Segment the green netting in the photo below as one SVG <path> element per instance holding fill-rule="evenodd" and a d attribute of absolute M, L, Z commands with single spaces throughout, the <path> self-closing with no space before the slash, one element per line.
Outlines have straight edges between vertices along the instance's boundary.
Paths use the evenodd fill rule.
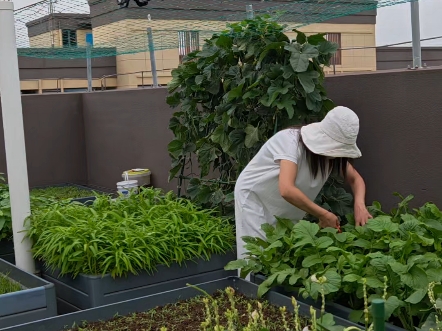
<path fill-rule="evenodd" d="M 149 50 L 149 44 L 147 36 L 147 28 L 152 28 L 153 44 L 154 50 L 178 49 L 182 52 L 195 49 L 214 33 L 225 29 L 227 23 L 247 19 L 246 7 L 252 4 L 254 15 L 266 14 L 281 23 L 287 24 L 287 29 L 297 28 L 315 23 L 327 22 L 344 16 L 355 15 L 378 8 L 413 1 L 415 0 L 264 0 L 149 0 L 148 5 L 139 8 L 135 0 L 130 0 L 127 8 L 120 8 L 116 0 L 46 0 L 15 11 L 18 55 L 31 57 L 69 59 L 86 57 L 86 33 L 93 33 L 94 42 L 91 57 L 100 57 L 145 52 Z M 148 0 L 136 0 L 143 2 Z"/>

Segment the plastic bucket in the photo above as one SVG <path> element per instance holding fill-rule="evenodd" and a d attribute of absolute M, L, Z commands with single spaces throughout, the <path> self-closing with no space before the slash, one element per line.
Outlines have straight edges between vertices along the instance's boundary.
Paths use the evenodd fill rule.
<path fill-rule="evenodd" d="M 122 176 L 123 180 L 127 181 L 130 180 L 137 180 L 138 182 L 138 186 L 140 187 L 145 186 L 149 186 L 150 184 L 151 172 L 149 169 L 145 169 L 137 168 L 138 169 L 133 169 L 123 172 Z"/>
<path fill-rule="evenodd" d="M 138 184 L 137 180 L 129 180 L 125 181 L 119 182 L 117 184 L 117 191 L 121 194 L 125 196 L 129 196 L 131 194 L 137 194 L 138 192 Z"/>

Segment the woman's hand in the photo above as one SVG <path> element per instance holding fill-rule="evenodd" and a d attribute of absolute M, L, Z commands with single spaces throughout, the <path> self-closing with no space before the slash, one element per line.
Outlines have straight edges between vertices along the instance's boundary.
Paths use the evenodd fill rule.
<path fill-rule="evenodd" d="M 322 228 L 326 228 L 328 227 L 335 228 L 339 229 L 340 225 L 339 218 L 331 212 L 328 211 L 325 213 L 320 217 L 319 216 L 319 221 L 318 225 Z"/>
<path fill-rule="evenodd" d="M 354 209 L 355 226 L 364 226 L 368 221 L 368 220 L 373 218 L 371 214 L 368 211 L 365 205 L 366 204 L 355 204 Z"/>

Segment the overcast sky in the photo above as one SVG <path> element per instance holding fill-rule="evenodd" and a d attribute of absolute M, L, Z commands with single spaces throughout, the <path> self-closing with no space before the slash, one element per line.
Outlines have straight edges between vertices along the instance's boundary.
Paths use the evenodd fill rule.
<path fill-rule="evenodd" d="M 378 10 L 377 37 L 377 45 L 382 45 L 401 42 L 410 41 L 411 37 L 410 3 L 403 4 L 382 8 Z M 442 13 L 442 0 L 420 0 L 420 11 L 421 33 L 421 39 L 439 36 L 442 36 L 442 20 L 440 17 Z M 20 8 L 38 2 L 34 0 L 14 0 L 15 8 Z M 442 38 L 422 43 L 423 46 L 442 45 Z"/>

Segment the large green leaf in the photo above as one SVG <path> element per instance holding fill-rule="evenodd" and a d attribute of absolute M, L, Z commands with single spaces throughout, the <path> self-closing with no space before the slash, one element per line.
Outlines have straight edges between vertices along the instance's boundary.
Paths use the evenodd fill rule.
<path fill-rule="evenodd" d="M 238 86 L 229 91 L 226 95 L 226 99 L 228 103 L 229 102 L 236 98 L 238 98 L 242 97 L 243 91 L 242 93 L 243 88 L 243 84 L 242 84 Z"/>
<path fill-rule="evenodd" d="M 227 151 L 230 147 L 230 140 L 227 133 L 224 129 L 224 125 L 219 125 L 212 134 L 211 139 L 214 143 L 219 143 L 223 151 Z"/>
<path fill-rule="evenodd" d="M 317 245 L 316 244 L 316 235 L 319 231 L 319 226 L 316 224 L 311 223 L 307 221 L 301 220 L 300 222 L 293 227 L 293 234 L 295 238 L 297 241 L 294 246 L 295 247 L 299 247 L 304 246 L 309 244 L 313 246 Z"/>
<path fill-rule="evenodd" d="M 279 81 L 274 83 L 279 85 L 272 85 L 269 87 L 267 92 L 269 96 L 268 101 L 269 99 L 268 104 L 271 105 L 278 97 L 278 96 L 287 94 L 288 92 L 293 86 L 290 82 L 286 81 L 280 82 L 282 81 Z"/>
<path fill-rule="evenodd" d="M 336 43 L 332 43 L 327 41 L 323 41 L 318 43 L 319 47 L 318 48 L 319 53 L 326 55 L 333 54 L 335 54 L 339 48 L 339 45 Z"/>
<path fill-rule="evenodd" d="M 253 127 L 253 126 L 249 124 L 245 129 L 246 136 L 245 139 L 245 146 L 248 148 L 250 148 L 254 146 L 259 140 L 259 128 L 257 127 Z"/>
<path fill-rule="evenodd" d="M 247 266 L 248 262 L 246 260 L 240 259 L 242 260 L 237 260 L 229 262 L 224 268 L 226 270 L 236 270 L 241 269 Z"/>
<path fill-rule="evenodd" d="M 302 262 L 302 266 L 306 268 L 309 268 L 315 265 L 320 264 L 322 263 L 322 259 L 320 256 L 316 255 L 312 255 L 310 256 L 306 256 L 308 257 L 304 258 Z"/>
<path fill-rule="evenodd" d="M 327 43 L 327 41 L 325 37 L 326 35 L 325 33 L 321 33 L 319 34 L 311 35 L 307 37 L 307 42 L 312 45 L 317 45 L 322 42 Z"/>
<path fill-rule="evenodd" d="M 427 289 L 425 288 L 421 288 L 412 293 L 405 301 L 412 304 L 416 304 L 422 301 L 423 299 L 427 294 Z"/>
<path fill-rule="evenodd" d="M 267 293 L 274 284 L 278 276 L 278 274 L 276 273 L 271 275 L 264 281 L 264 282 L 260 284 L 258 288 L 257 295 L 258 297 L 262 297 L 265 293 Z"/>
<path fill-rule="evenodd" d="M 197 152 L 197 154 L 199 157 L 199 161 L 205 164 L 209 163 L 217 158 L 216 150 L 217 149 L 210 144 L 206 143 L 204 143 L 199 149 Z"/>
<path fill-rule="evenodd" d="M 289 119 L 292 119 L 294 115 L 295 111 L 294 107 L 292 107 L 296 105 L 295 97 L 289 94 L 287 94 L 277 100 L 276 101 L 276 105 L 278 109 L 286 109 L 287 113 Z"/>
<path fill-rule="evenodd" d="M 397 223 L 393 223 L 390 216 L 379 216 L 371 220 L 369 220 L 366 226 L 371 230 L 375 232 L 380 232 L 393 233 L 398 231 L 399 227 Z"/>
<path fill-rule="evenodd" d="M 388 320 L 389 320 L 394 311 L 400 307 L 402 307 L 405 305 L 403 301 L 401 300 L 396 296 L 391 296 L 386 300 L 385 305 L 385 319 Z"/>
<path fill-rule="evenodd" d="M 427 275 L 425 271 L 421 268 L 417 266 L 413 266 L 405 273 L 401 275 L 401 278 L 402 282 L 413 289 L 422 289 L 427 287 L 429 283 Z"/>
<path fill-rule="evenodd" d="M 300 44 L 303 44 L 307 42 L 307 38 L 306 34 L 298 30 L 294 29 L 293 31 L 297 33 L 296 42 Z"/>
<path fill-rule="evenodd" d="M 286 49 L 291 52 L 290 63 L 294 71 L 300 73 L 307 71 L 311 58 L 316 58 L 319 54 L 318 49 L 314 46 L 309 44 L 305 44 L 302 48 L 299 44 L 292 45 L 286 46 Z"/>
<path fill-rule="evenodd" d="M 306 71 L 308 72 L 303 72 L 298 74 L 298 78 L 306 93 L 312 93 L 315 89 L 315 84 L 314 80 L 318 78 L 319 77 L 319 73 L 315 71 Z"/>
<path fill-rule="evenodd" d="M 183 145 L 184 145 L 183 141 L 177 139 L 172 141 L 168 144 L 168 150 L 171 155 L 176 158 L 180 155 L 183 149 Z"/>
<path fill-rule="evenodd" d="M 325 272 L 323 276 L 326 277 L 326 281 L 323 285 L 325 294 L 333 293 L 338 291 L 340 289 L 341 285 L 341 278 L 339 274 L 335 271 L 333 270 L 329 270 Z"/>

